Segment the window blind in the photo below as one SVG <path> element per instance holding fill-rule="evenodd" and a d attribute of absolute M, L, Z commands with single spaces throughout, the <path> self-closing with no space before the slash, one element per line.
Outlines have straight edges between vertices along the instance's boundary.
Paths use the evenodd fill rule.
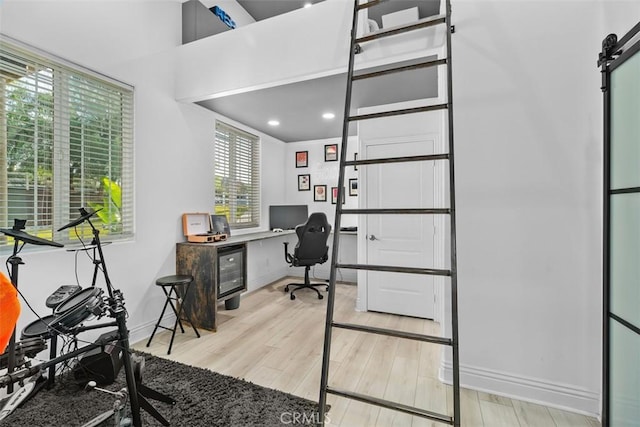
<path fill-rule="evenodd" d="M 81 207 L 99 211 L 90 221 L 111 240 L 133 236 L 133 88 L 23 45 L 4 37 L 0 37 L 0 172 L 0 224 L 7 228 L 13 227 L 14 218 L 27 220 L 26 232 L 62 243 L 69 243 L 81 237 L 90 237 L 91 230 L 86 224 L 60 232 L 56 230 L 79 216 Z M 0 244 L 12 244 L 11 239 L 3 239 Z"/>
<path fill-rule="evenodd" d="M 260 174 L 259 137 L 217 120 L 215 136 L 215 204 L 214 213 L 226 216 L 231 227 L 238 228 L 257 227 L 260 223 Z"/>

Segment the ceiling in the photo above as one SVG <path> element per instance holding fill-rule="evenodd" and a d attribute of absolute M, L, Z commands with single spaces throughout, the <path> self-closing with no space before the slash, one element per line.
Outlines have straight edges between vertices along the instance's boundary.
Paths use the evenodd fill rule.
<path fill-rule="evenodd" d="M 202 101 L 197 104 L 286 142 L 293 142 L 338 137 L 342 135 L 343 118 L 347 79 L 345 74 L 331 76 Z M 433 67 L 356 81 L 353 83 L 352 100 L 352 112 L 358 108 L 433 97 L 437 97 L 437 70 Z M 331 120 L 322 119 L 322 114 L 327 112 L 335 113 L 335 118 Z M 279 126 L 269 126 L 268 120 L 279 120 Z M 351 127 L 350 134 L 355 134 L 355 127 Z"/>
<path fill-rule="evenodd" d="M 336 75 L 216 98 L 197 102 L 202 106 L 285 142 L 295 142 L 340 137 L 342 133 L 344 108 L 347 81 L 346 74 Z M 427 68 L 353 82 L 352 113 L 358 108 L 432 97 L 437 96 L 437 69 Z M 237 0 L 240 5 L 258 21 L 282 14 L 303 7 L 304 3 L 317 3 L 324 0 Z M 419 16 L 424 17 L 439 13 L 439 1 L 394 0 L 370 9 L 369 18 L 379 21 L 382 15 L 398 10 L 419 5 Z M 332 120 L 323 119 L 321 115 L 328 112 L 335 114 Z M 277 120 L 280 124 L 274 127 L 267 123 L 271 120 Z M 351 125 L 349 134 L 355 135 L 355 126 Z"/>
<path fill-rule="evenodd" d="M 257 21 L 263 20 L 295 10 L 303 7 L 307 4 L 314 4 L 325 0 L 238 0 L 236 1 Z"/>

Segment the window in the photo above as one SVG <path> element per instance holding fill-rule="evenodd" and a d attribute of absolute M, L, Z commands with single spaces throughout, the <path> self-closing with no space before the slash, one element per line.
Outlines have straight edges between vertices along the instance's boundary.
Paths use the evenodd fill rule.
<path fill-rule="evenodd" d="M 78 229 L 79 233 L 72 228 L 59 232 L 55 231 L 79 216 L 81 207 L 100 211 L 90 220 L 102 234 L 114 239 L 130 237 L 133 233 L 133 88 L 26 46 L 0 35 L 0 228 L 12 228 L 15 218 L 26 220 L 26 232 L 42 238 L 68 244 L 82 237 L 90 237 L 90 229 L 86 224 Z M 0 235 L 0 251 L 13 243 L 11 238 Z"/>
<path fill-rule="evenodd" d="M 259 173 L 259 138 L 253 135 L 217 120 L 216 125 L 215 152 L 215 213 L 226 215 L 230 226 L 236 228 L 259 227 L 260 205 L 259 196 L 260 192 Z"/>

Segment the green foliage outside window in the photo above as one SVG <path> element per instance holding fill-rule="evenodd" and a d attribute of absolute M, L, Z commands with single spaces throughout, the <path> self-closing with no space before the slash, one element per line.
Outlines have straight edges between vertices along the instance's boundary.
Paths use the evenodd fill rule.
<path fill-rule="evenodd" d="M 77 240 L 76 230 L 83 238 L 88 232 L 81 227 L 59 233 L 54 230 L 79 215 L 79 208 L 86 207 L 99 211 L 92 221 L 103 233 L 123 237 L 133 234 L 132 216 L 123 216 L 123 212 L 131 212 L 132 196 L 132 113 L 133 91 L 127 88 L 35 55 L 0 39 L 0 139 L 0 227 L 11 227 L 15 218 L 27 220 L 27 232 L 44 238 L 65 242 Z M 11 239 L 6 239 L 0 244 L 11 245 Z"/>

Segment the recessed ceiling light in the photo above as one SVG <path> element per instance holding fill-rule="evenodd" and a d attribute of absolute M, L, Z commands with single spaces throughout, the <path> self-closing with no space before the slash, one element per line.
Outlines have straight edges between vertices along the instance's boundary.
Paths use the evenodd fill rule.
<path fill-rule="evenodd" d="M 305 8 L 311 7 L 312 5 L 312 3 L 308 2 L 307 2 L 302 6 Z"/>
<path fill-rule="evenodd" d="M 281 123 L 277 120 L 269 120 L 268 123 L 271 126 L 277 126 Z"/>
<path fill-rule="evenodd" d="M 325 112 L 327 113 L 323 113 L 322 116 L 323 118 L 329 120 L 335 118 L 335 114 L 331 112 Z"/>

